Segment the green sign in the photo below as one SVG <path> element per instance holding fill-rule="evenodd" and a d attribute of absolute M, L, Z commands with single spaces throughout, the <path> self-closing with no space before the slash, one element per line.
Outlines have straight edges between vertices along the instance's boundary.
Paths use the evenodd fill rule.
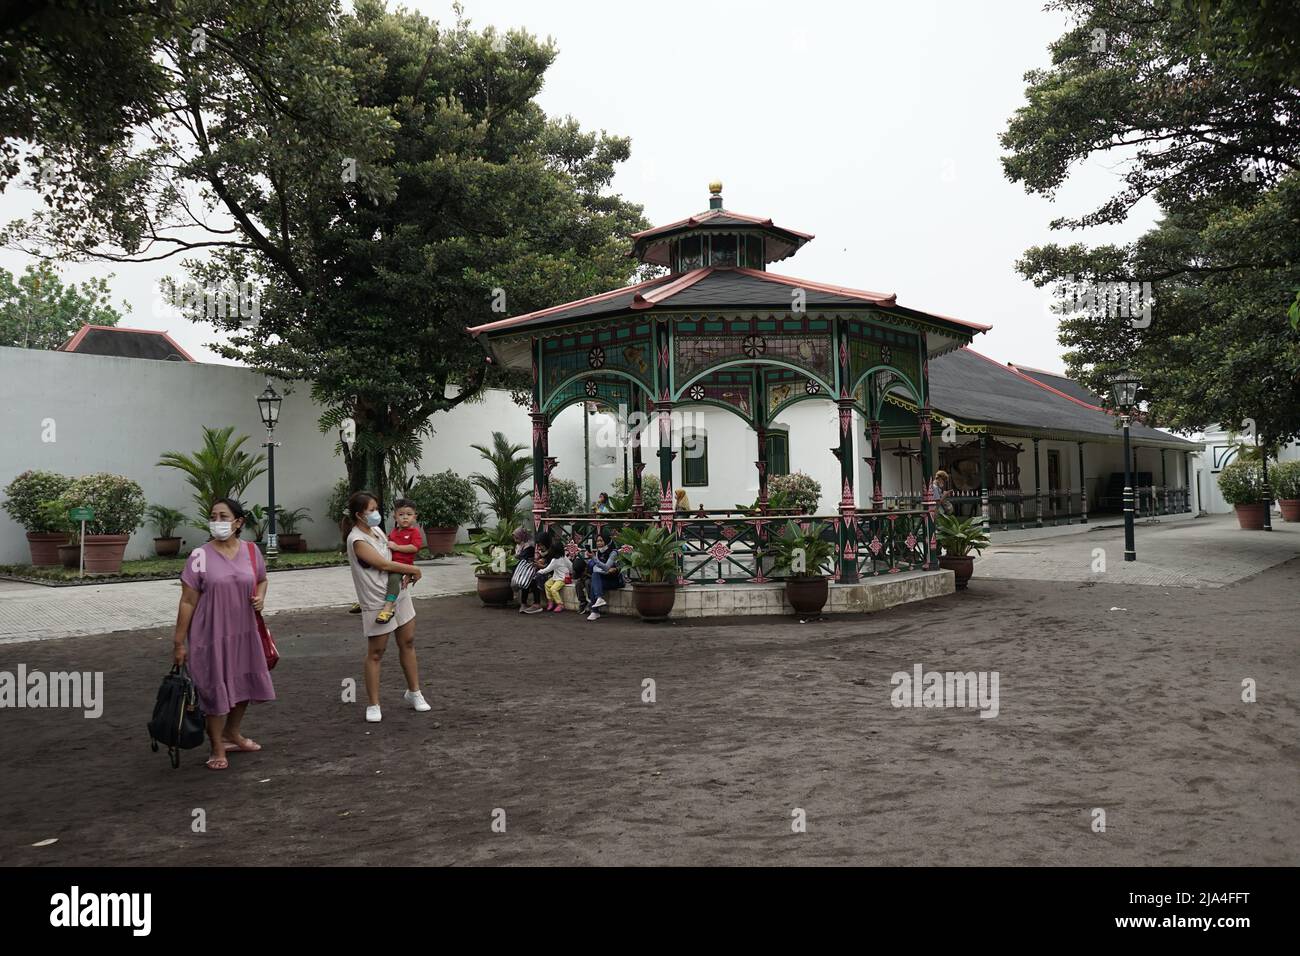
<path fill-rule="evenodd" d="M 90 521 L 94 520 L 94 514 L 93 509 L 86 507 L 73 508 L 69 512 L 69 518 L 73 521 Z"/>

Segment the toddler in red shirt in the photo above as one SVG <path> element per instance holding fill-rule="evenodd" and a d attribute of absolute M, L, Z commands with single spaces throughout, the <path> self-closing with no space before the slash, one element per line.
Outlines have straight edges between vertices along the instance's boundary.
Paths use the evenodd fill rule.
<path fill-rule="evenodd" d="M 393 562 L 414 565 L 416 556 L 423 544 L 423 538 L 418 526 L 415 505 L 410 499 L 402 498 L 395 503 L 395 525 L 388 537 Z M 395 607 L 399 590 L 407 576 L 395 573 L 389 575 L 385 605 L 376 618 L 377 623 L 387 623 L 397 611 Z"/>

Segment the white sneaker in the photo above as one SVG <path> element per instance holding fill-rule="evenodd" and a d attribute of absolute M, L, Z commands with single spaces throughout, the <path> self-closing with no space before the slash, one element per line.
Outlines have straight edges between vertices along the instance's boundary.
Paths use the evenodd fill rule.
<path fill-rule="evenodd" d="M 592 608 L 599 608 L 607 606 L 607 602 L 602 596 L 596 599 L 592 604 Z"/>
<path fill-rule="evenodd" d="M 600 619 L 599 613 L 593 610 L 586 618 L 587 621 L 595 621 Z"/>
<path fill-rule="evenodd" d="M 368 705 L 366 709 L 366 722 L 379 722 L 382 720 L 381 709 L 379 705 Z"/>
<path fill-rule="evenodd" d="M 417 690 L 413 692 L 408 690 L 404 695 L 404 700 L 408 702 L 418 712 L 426 712 L 431 710 L 431 705 L 429 705 L 423 696 L 422 692 Z"/>

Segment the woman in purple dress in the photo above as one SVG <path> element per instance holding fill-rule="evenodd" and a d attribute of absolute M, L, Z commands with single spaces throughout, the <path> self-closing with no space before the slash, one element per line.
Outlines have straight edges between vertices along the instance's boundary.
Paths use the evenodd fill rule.
<path fill-rule="evenodd" d="M 208 769 L 221 770 L 228 768 L 227 754 L 234 751 L 257 752 L 261 746 L 241 733 L 241 725 L 248 703 L 274 700 L 275 694 L 262 645 L 255 612 L 262 611 L 267 585 L 265 565 L 260 550 L 239 539 L 246 515 L 239 501 L 225 497 L 211 505 L 209 525 L 212 540 L 190 554 L 181 577 L 182 593 L 174 635 L 174 664 L 188 666 L 204 713 L 211 747 Z"/>

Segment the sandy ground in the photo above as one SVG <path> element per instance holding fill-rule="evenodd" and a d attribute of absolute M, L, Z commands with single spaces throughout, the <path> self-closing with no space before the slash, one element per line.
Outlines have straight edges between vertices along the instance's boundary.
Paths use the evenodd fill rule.
<path fill-rule="evenodd" d="M 417 641 L 431 714 L 400 708 L 401 681 L 394 652 L 385 663 L 383 724 L 364 724 L 362 704 L 340 703 L 342 681 L 362 678 L 357 619 L 335 611 L 272 616 L 283 659 L 274 676 L 280 700 L 253 710 L 244 729 L 266 747 L 259 755 L 235 755 L 226 773 L 205 770 L 205 750 L 188 751 L 178 772 L 149 750 L 145 725 L 169 658 L 167 629 L 0 647 L 0 670 L 103 670 L 107 705 L 97 721 L 68 710 L 0 710 L 0 864 L 302 864 L 1147 864 L 1295 865 L 1300 863 L 1299 560 L 1218 591 L 978 579 L 967 593 L 869 616 L 808 623 L 774 619 L 651 626 L 616 618 L 590 624 L 572 614 L 532 616 L 483 609 L 469 596 L 420 602 Z M 988 720 L 969 709 L 895 709 L 889 676 L 919 663 L 927 669 L 1000 672 L 1000 714 Z M 1241 680 L 1257 681 L 1258 703 L 1241 702 Z M 795 807 L 806 812 L 806 833 L 791 832 Z M 206 833 L 191 832 L 196 807 L 206 812 Z M 655 680 L 656 703 L 641 701 L 645 678 Z M 1106 833 L 1090 828 L 1097 807 L 1106 810 Z M 505 810 L 506 833 L 491 830 L 496 808 Z"/>

